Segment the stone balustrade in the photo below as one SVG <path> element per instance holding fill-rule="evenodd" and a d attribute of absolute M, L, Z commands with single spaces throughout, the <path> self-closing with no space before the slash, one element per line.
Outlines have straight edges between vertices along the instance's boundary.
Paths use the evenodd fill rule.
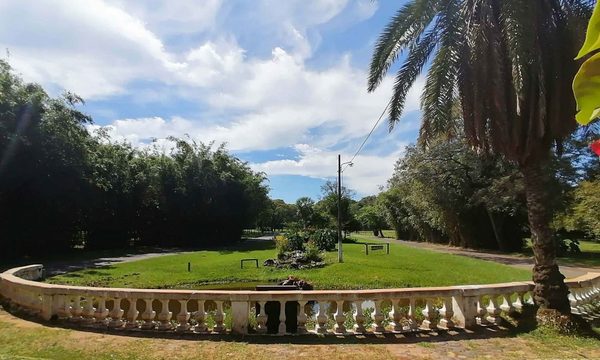
<path fill-rule="evenodd" d="M 287 303 L 293 302 L 296 306 L 297 333 L 337 334 L 398 333 L 411 331 L 465 328 L 498 324 L 502 312 L 519 311 L 526 303 L 532 303 L 531 292 L 534 286 L 529 281 L 498 284 L 419 288 L 361 290 L 273 291 L 207 291 L 103 288 L 57 285 L 37 282 L 43 275 L 43 265 L 32 265 L 6 271 L 0 275 L 0 296 L 14 305 L 45 320 L 56 318 L 85 326 L 141 331 L 168 331 L 207 334 L 233 333 L 237 334 L 266 333 L 269 319 L 264 306 L 269 302 L 279 303 L 279 309 L 285 309 Z M 590 273 L 568 281 L 572 311 L 590 320 L 600 318 L 600 273 Z M 279 311 L 277 331 L 281 335 L 286 334 L 286 311 Z"/>

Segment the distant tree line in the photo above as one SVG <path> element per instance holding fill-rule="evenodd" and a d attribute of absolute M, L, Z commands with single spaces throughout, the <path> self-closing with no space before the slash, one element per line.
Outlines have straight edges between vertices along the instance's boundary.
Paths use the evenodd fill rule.
<path fill-rule="evenodd" d="M 93 119 L 79 110 L 84 100 L 69 92 L 58 98 L 50 97 L 38 84 L 27 84 L 14 74 L 7 62 L 0 62 L 0 228 L 1 258 L 57 253 L 75 247 L 106 249 L 142 245 L 175 246 L 214 246 L 239 241 L 243 228 L 252 226 L 268 200 L 264 174 L 254 172 L 243 162 L 228 153 L 225 148 L 202 144 L 189 140 L 171 138 L 174 148 L 167 154 L 155 148 L 136 149 L 125 143 L 115 143 L 102 131 L 91 135 L 86 127 Z"/>
<path fill-rule="evenodd" d="M 522 174 L 512 162 L 499 155 L 487 154 L 475 151 L 461 139 L 440 139 L 425 146 L 411 145 L 398 161 L 386 188 L 376 196 L 368 196 L 356 201 L 351 190 L 343 188 L 341 205 L 342 227 L 345 233 L 361 230 L 371 231 L 373 235 L 383 237 L 383 229 L 394 229 L 396 239 L 432 242 L 462 247 L 508 251 L 520 251 L 530 235 Z M 575 134 L 564 142 L 561 154 L 555 152 L 545 170 L 551 180 L 545 185 L 552 196 L 547 205 L 554 214 L 552 228 L 559 252 L 577 248 L 570 244 L 582 239 L 600 241 L 600 162 L 586 145 L 598 136 L 597 124 Z M 294 204 L 287 204 L 282 200 L 271 200 L 258 218 L 258 227 L 265 229 L 295 228 L 300 229 L 335 229 L 337 225 L 337 187 L 333 181 L 323 185 L 320 199 L 314 200 L 308 197 L 299 198 Z"/>

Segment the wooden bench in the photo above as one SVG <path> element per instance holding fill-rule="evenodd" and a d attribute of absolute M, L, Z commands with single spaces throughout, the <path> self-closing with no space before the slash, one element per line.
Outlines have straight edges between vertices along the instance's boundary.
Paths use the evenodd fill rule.
<path fill-rule="evenodd" d="M 258 259 L 254 258 L 245 258 L 240 260 L 240 268 L 243 269 L 244 267 L 244 262 L 249 261 L 254 261 L 257 269 L 259 267 L 258 263 Z"/>
<path fill-rule="evenodd" d="M 365 247 L 365 254 L 369 256 L 369 248 L 371 251 L 378 250 L 384 250 L 384 246 L 386 250 L 386 254 L 390 254 L 390 244 L 388 243 L 383 244 L 377 243 L 362 243 Z"/>

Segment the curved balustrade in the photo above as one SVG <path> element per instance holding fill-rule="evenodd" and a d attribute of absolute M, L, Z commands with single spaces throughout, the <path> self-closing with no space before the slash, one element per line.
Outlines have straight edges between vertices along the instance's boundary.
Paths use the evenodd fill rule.
<path fill-rule="evenodd" d="M 458 327 L 467 328 L 498 324 L 502 312 L 518 311 L 527 303 L 532 303 L 531 292 L 534 286 L 529 282 L 519 282 L 487 285 L 340 291 L 200 291 L 102 288 L 56 285 L 37 282 L 43 275 L 43 265 L 32 265 L 6 271 L 0 275 L 0 294 L 6 300 L 32 314 L 47 320 L 57 318 L 82 325 L 114 329 L 174 331 L 185 333 L 266 333 L 269 317 L 265 310 L 266 302 L 277 302 L 282 310 L 288 302 L 297 303 L 296 320 L 298 334 L 311 333 L 358 334 L 447 329 Z M 590 273 L 568 281 L 572 311 L 590 320 L 600 318 L 600 273 Z M 286 311 L 281 311 L 278 320 L 278 334 L 286 334 Z"/>

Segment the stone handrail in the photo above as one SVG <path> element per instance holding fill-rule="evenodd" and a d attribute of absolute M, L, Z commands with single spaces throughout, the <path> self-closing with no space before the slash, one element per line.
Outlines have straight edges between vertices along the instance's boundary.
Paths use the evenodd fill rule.
<path fill-rule="evenodd" d="M 279 309 L 286 309 L 287 302 L 297 304 L 295 314 L 298 333 L 340 334 L 353 333 L 357 334 L 446 329 L 455 327 L 472 328 L 480 325 L 499 324 L 501 312 L 519 311 L 525 303 L 533 303 L 531 294 L 533 287 L 532 282 L 517 282 L 486 285 L 363 290 L 269 291 L 212 291 L 111 288 L 86 287 L 50 284 L 34 281 L 43 278 L 43 265 L 31 265 L 12 269 L 0 274 L 0 295 L 6 301 L 46 320 L 57 318 L 84 325 L 114 329 L 150 330 L 172 330 L 180 332 L 248 334 L 249 330 L 258 333 L 267 333 L 268 316 L 264 305 L 272 302 L 279 303 Z M 572 311 L 588 319 L 599 318 L 600 290 L 600 273 L 590 273 L 568 281 Z M 277 334 L 286 334 L 286 311 L 279 311 Z"/>

